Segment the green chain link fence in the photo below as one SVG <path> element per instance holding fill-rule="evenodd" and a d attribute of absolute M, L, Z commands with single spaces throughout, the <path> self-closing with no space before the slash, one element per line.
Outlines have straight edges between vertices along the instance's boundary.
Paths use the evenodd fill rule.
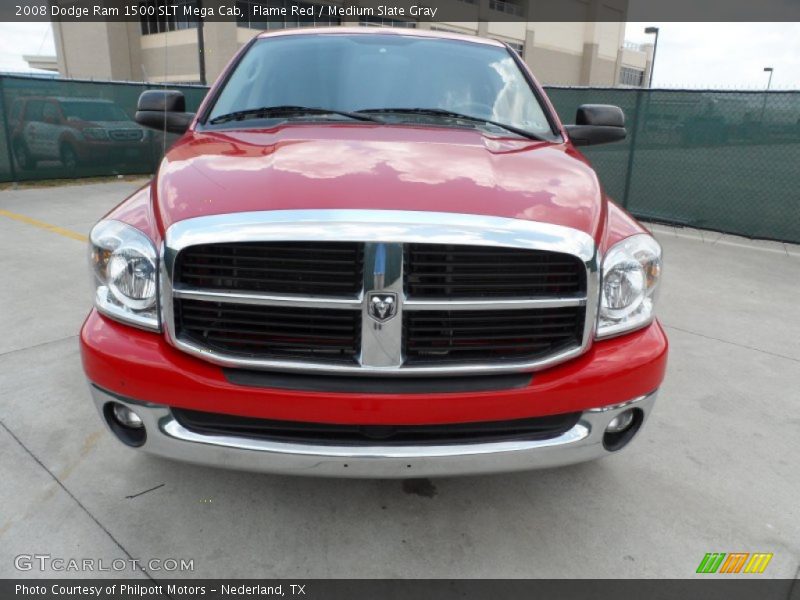
<path fill-rule="evenodd" d="M 583 151 L 594 165 L 608 194 L 636 216 L 649 220 L 727 232 L 752 237 L 800 242 L 800 92 L 710 91 L 547 87 L 547 92 L 563 122 L 573 122 L 577 106 L 585 103 L 618 104 L 626 113 L 628 137 L 624 143 L 587 148 Z M 120 174 L 151 174 L 164 150 L 175 138 L 138 127 L 132 120 L 137 98 L 143 90 L 161 87 L 137 83 L 95 82 L 19 76 L 0 76 L 0 181 L 18 181 Z M 195 111 L 207 90 L 201 86 L 168 86 L 185 92 L 188 110 Z"/>
<path fill-rule="evenodd" d="M 573 122 L 577 106 L 584 103 L 615 104 L 625 111 L 628 136 L 624 143 L 585 148 L 584 152 L 595 167 L 608 194 L 635 215 L 644 219 L 726 232 L 751 237 L 800 242 L 800 92 L 702 91 L 550 87 L 547 92 L 563 122 Z"/>
<path fill-rule="evenodd" d="M 138 97 L 144 90 L 157 88 L 161 86 L 138 83 L 81 81 L 42 77 L 0 75 L 0 181 L 23 181 L 125 174 L 151 174 L 162 157 L 164 147 L 174 142 L 177 136 L 161 134 L 138 126 L 133 120 Z M 182 90 L 187 98 L 187 110 L 196 110 L 208 90 L 202 86 L 168 86 Z"/>

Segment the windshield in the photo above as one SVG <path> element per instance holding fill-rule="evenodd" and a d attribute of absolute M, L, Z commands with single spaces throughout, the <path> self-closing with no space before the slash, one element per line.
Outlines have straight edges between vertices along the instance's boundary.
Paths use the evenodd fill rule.
<path fill-rule="evenodd" d="M 549 139 L 554 137 L 544 111 L 530 86 L 509 52 L 505 48 L 463 41 L 383 34 L 315 35 L 280 36 L 258 40 L 243 58 L 226 84 L 208 117 L 207 122 L 234 112 L 277 106 L 301 106 L 353 112 L 386 108 L 397 109 L 439 109 L 510 125 Z M 418 122 L 421 116 L 408 114 L 404 118 Z M 246 122 L 234 124 L 238 127 L 252 125 Z"/>
<path fill-rule="evenodd" d="M 130 120 L 126 113 L 119 107 L 113 104 L 104 102 L 79 101 L 62 101 L 61 105 L 66 118 L 87 121 L 126 121 Z"/>

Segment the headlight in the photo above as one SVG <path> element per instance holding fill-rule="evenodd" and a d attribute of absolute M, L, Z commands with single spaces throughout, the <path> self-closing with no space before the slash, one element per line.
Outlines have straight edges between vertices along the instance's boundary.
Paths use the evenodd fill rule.
<path fill-rule="evenodd" d="M 82 130 L 82 132 L 85 138 L 91 140 L 104 140 L 108 139 L 108 134 L 106 130 L 102 128 L 86 128 Z"/>
<path fill-rule="evenodd" d="M 625 239 L 614 245 L 604 257 L 602 269 L 602 282 L 597 337 L 608 337 L 640 328 L 650 323 L 654 316 L 654 307 L 661 271 L 661 248 L 657 241 L 649 234 L 638 234 Z"/>
<path fill-rule="evenodd" d="M 95 305 L 100 312 L 114 319 L 148 329 L 159 330 L 157 298 L 158 261 L 155 247 L 147 236 L 135 228 L 118 221 L 102 220 L 94 227 L 90 235 L 90 261 L 95 289 Z"/>

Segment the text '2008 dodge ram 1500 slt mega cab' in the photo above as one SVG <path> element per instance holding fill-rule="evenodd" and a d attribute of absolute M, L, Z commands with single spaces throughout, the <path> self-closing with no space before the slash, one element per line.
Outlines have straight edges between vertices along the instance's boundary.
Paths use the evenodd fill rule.
<path fill-rule="evenodd" d="M 183 134 L 162 161 L 152 182 L 115 208 L 91 230 L 90 250 L 95 289 L 94 307 L 81 332 L 82 360 L 97 408 L 113 433 L 125 444 L 159 455 L 197 463 L 268 472 L 359 477 L 412 477 L 480 473 L 558 466 L 602 457 L 623 448 L 638 432 L 652 408 L 666 368 L 667 341 L 653 311 L 662 266 L 660 246 L 632 217 L 605 197 L 596 174 L 575 146 L 624 139 L 623 112 L 612 106 L 582 105 L 574 125 L 563 126 L 542 90 L 515 52 L 499 42 L 450 34 L 338 28 L 261 34 L 241 50 L 213 87 L 196 115 L 188 113 L 178 91 L 148 91 L 139 99 L 138 123 Z"/>

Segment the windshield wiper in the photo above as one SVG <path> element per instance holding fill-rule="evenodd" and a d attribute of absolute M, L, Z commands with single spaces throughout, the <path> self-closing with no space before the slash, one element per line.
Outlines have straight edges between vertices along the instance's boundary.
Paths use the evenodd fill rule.
<path fill-rule="evenodd" d="M 250 119 L 292 117 L 310 115 L 335 115 L 342 116 L 361 121 L 366 121 L 381 122 L 380 119 L 365 114 L 315 107 L 309 107 L 289 105 L 283 105 L 279 106 L 268 106 L 237 111 L 217 116 L 208 122 L 213 125 L 234 121 L 240 121 Z"/>
<path fill-rule="evenodd" d="M 463 120 L 471 122 L 488 124 L 505 130 L 526 138 L 540 141 L 545 139 L 543 137 L 527 130 L 503 123 L 479 117 L 464 114 L 444 109 L 434 108 L 375 108 L 356 111 L 359 113 L 374 114 L 372 113 L 393 113 L 402 114 L 404 113 Z"/>

